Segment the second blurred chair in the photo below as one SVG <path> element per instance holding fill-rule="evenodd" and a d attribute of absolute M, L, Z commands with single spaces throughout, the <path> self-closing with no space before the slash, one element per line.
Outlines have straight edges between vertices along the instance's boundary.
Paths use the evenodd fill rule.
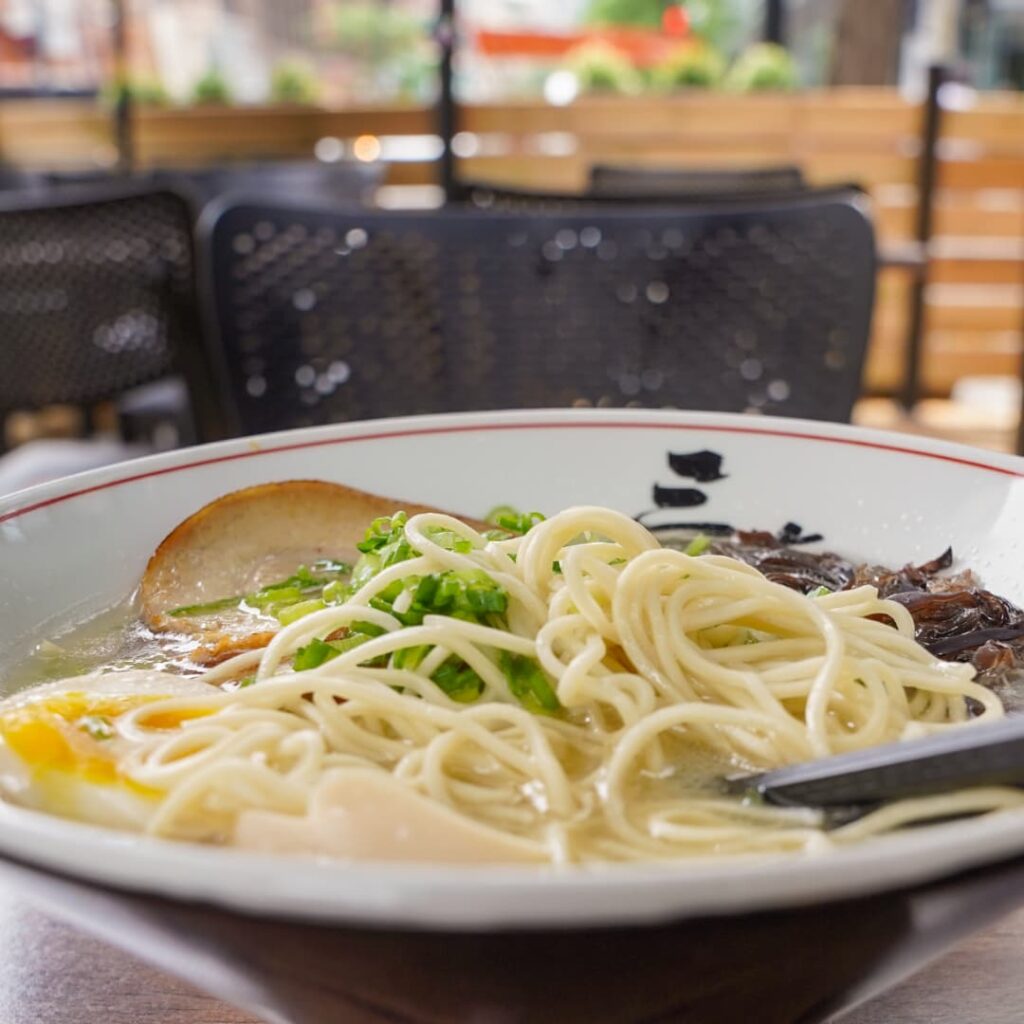
<path fill-rule="evenodd" d="M 587 196 L 604 199 L 645 197 L 649 199 L 712 198 L 727 198 L 731 196 L 766 197 L 795 193 L 806 187 L 801 168 L 787 165 L 747 168 L 653 168 L 631 165 L 599 165 L 591 166 Z"/>
<path fill-rule="evenodd" d="M 596 208 L 554 213 L 409 212 L 366 213 L 237 204 L 207 219 L 200 229 L 207 260 L 223 399 L 235 432 L 244 433 L 341 420 L 439 411 L 591 404 L 747 410 L 845 421 L 858 394 L 872 305 L 875 264 L 873 231 L 857 193 L 830 194 L 754 204 L 653 210 Z"/>

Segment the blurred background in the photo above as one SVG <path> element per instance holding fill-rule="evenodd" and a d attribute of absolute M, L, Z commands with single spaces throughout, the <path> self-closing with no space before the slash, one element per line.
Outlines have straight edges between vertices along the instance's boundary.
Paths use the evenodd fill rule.
<path fill-rule="evenodd" d="M 789 173 L 800 190 L 851 184 L 868 199 L 878 255 L 873 306 L 853 421 L 1014 450 L 1019 442 L 1024 300 L 1024 0 L 561 0 L 131 0 L 0 0 L 0 185 L 9 210 L 39 209 L 83 188 L 129 181 L 183 190 L 195 210 L 228 193 L 393 211 L 439 209 L 447 204 L 539 211 L 618 191 L 623 202 L 653 188 L 656 201 L 722 198 L 699 174 L 742 196 L 761 188 L 753 178 L 730 184 L 729 173 Z M 110 435 L 119 443 L 164 448 L 211 433 L 172 416 L 114 397 L 52 403 L 42 388 L 22 400 L 0 390 L 4 445 L 11 449 L 45 436 Z M 0 316 L 4 315 L 4 267 L 25 259 L 28 240 L 0 261 Z M 694 172 L 689 179 L 631 178 L 644 170 Z M 131 319 L 119 314 L 120 350 L 133 350 Z M 194 407 L 197 369 L 185 388 Z M 172 371 L 188 359 L 172 352 Z"/>

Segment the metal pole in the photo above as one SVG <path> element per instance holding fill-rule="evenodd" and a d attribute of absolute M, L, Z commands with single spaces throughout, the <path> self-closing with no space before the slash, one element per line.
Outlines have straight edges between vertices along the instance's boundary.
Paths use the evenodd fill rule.
<path fill-rule="evenodd" d="M 439 50 L 439 92 L 437 104 L 437 130 L 442 142 L 442 150 L 439 169 L 439 183 L 444 191 L 446 202 L 454 200 L 458 192 L 452 140 L 457 130 L 457 113 L 453 89 L 453 58 L 455 46 L 455 0 L 440 0 L 439 13 L 435 37 Z"/>
<path fill-rule="evenodd" d="M 922 356 L 926 293 L 930 260 L 928 250 L 933 228 L 934 198 L 937 175 L 937 146 L 941 129 L 941 107 L 939 99 L 940 88 L 948 77 L 947 67 L 938 64 L 928 67 L 928 89 L 923 114 L 921 145 L 918 163 L 918 192 L 915 225 L 915 240 L 920 248 L 921 259 L 915 270 L 911 288 L 903 386 L 901 400 L 906 411 L 911 411 L 920 396 L 920 365 Z"/>
<path fill-rule="evenodd" d="M 127 13 L 125 0 L 112 0 L 113 21 L 112 26 L 113 73 L 115 88 L 115 98 L 113 116 L 114 139 L 117 152 L 117 167 L 119 172 L 127 175 L 133 171 L 135 162 L 134 151 L 132 106 L 133 100 L 129 77 L 127 30 Z"/>
<path fill-rule="evenodd" d="M 785 45 L 786 29 L 786 5 L 785 0 L 765 0 L 764 41 L 781 45 Z"/>
<path fill-rule="evenodd" d="M 1020 417 L 1018 427 L 1016 446 L 1016 450 L 1017 454 L 1024 454 L 1024 345 L 1022 345 L 1022 351 L 1020 375 L 1022 386 L 1022 396 Z M 1024 342 L 1024 310 L 1022 310 L 1020 335 L 1022 344 Z M 1024 291 L 1024 275 L 1022 275 L 1022 291 Z"/>

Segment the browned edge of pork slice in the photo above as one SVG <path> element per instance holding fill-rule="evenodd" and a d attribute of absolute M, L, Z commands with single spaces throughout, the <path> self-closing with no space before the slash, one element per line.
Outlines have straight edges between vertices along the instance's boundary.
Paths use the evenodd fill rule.
<path fill-rule="evenodd" d="M 269 583 L 292 575 L 298 566 L 327 558 L 353 563 L 360 555 L 356 547 L 373 519 L 403 510 L 410 515 L 441 510 L 414 502 L 380 496 L 338 484 L 315 480 L 293 480 L 259 485 L 232 492 L 207 504 L 177 526 L 160 544 L 147 564 L 139 589 L 140 615 L 152 631 L 192 635 L 199 643 L 191 659 L 209 665 L 245 650 L 267 645 L 279 626 L 274 619 L 245 613 L 235 608 L 195 616 L 177 617 L 167 614 L 174 609 L 252 592 Z M 487 528 L 481 520 L 459 517 L 477 529 Z"/>

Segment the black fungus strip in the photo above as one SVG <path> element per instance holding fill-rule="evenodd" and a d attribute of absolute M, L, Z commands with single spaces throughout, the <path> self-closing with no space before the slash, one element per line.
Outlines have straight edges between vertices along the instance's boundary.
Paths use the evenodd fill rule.
<path fill-rule="evenodd" d="M 1011 626 L 982 629 L 933 641 L 922 640 L 922 645 L 937 657 L 948 660 L 977 649 L 992 641 L 1004 642 L 1024 638 L 1024 622 Z"/>
<path fill-rule="evenodd" d="M 796 545 L 813 543 L 818 542 L 824 539 L 821 533 L 804 534 L 802 526 L 794 522 L 787 522 L 777 536 L 778 541 L 783 545 Z"/>
<path fill-rule="evenodd" d="M 713 538 L 709 553 L 732 556 L 754 567 L 772 581 L 808 594 L 823 586 L 832 592 L 862 585 L 876 586 L 880 595 L 904 605 L 914 621 L 916 639 L 936 656 L 946 660 L 971 662 L 978 671 L 977 681 L 999 689 L 1001 700 L 1024 713 L 1024 611 L 1006 599 L 981 588 L 970 572 L 942 575 L 953 565 L 953 552 L 949 548 L 927 562 L 895 569 L 876 565 L 857 565 L 831 552 L 807 552 L 794 546 L 820 539 L 819 535 L 806 535 L 798 524 L 788 523 L 777 533 L 761 530 L 735 530 L 723 523 L 677 523 L 652 525 L 651 530 L 663 535 L 666 546 L 679 547 L 698 532 Z M 674 530 L 684 536 L 670 536 Z"/>

